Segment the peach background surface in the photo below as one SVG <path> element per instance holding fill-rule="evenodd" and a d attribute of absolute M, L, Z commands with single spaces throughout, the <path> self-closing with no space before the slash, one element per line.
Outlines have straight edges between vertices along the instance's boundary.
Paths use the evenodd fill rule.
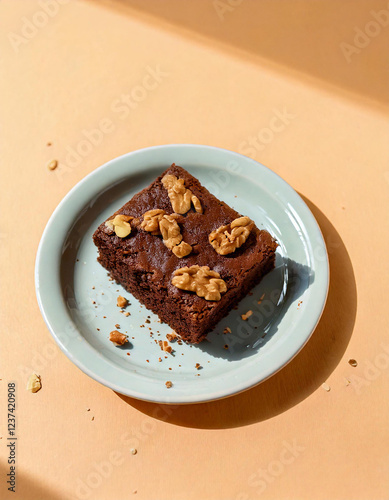
<path fill-rule="evenodd" d="M 388 62 L 389 5 L 387 1 L 365 0 L 219 0 L 184 1 L 96 0 L 1 0 L 0 5 L 0 108 L 1 215 L 0 228 L 1 303 L 0 443 L 1 497 L 24 500 L 61 499 L 218 500 L 285 499 L 322 500 L 384 500 L 389 496 L 389 433 L 388 244 L 389 175 L 388 124 Z M 279 174 L 303 196 L 320 224 L 329 249 L 331 280 L 328 302 L 321 321 L 308 344 L 290 364 L 266 382 L 242 394 L 218 402 L 170 408 L 121 397 L 86 376 L 57 350 L 38 309 L 34 286 L 34 258 L 44 226 L 60 200 L 82 178 L 109 159 L 139 148 L 167 143 L 197 143 L 218 146 L 250 155 Z M 5 475 L 7 471 L 6 386 L 12 380 L 17 382 L 17 494 L 7 493 Z M 79 148 L 85 132 L 100 126 L 103 119 L 112 120 L 110 131 L 78 162 L 69 163 L 68 150 Z M 265 144 L 261 138 L 276 112 L 287 112 L 289 122 Z M 43 389 L 35 395 L 24 390 L 29 374 L 35 370 L 42 376 Z M 153 90 L 138 91 L 151 67 L 161 74 Z M 142 95 L 133 106 L 117 110 L 122 94 Z M 49 172 L 47 163 L 57 158 L 60 168 Z M 359 361 L 356 369 L 347 364 L 350 357 Z M 328 393 L 320 386 L 325 381 L 332 388 Z M 51 4 L 50 17 L 41 6 Z M 380 24 L 373 19 L 380 10 Z M 294 455 L 286 450 L 295 446 Z"/>

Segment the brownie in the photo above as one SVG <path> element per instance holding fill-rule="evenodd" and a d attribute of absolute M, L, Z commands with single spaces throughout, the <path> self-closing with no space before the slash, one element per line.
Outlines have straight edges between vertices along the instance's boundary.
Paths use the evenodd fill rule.
<path fill-rule="evenodd" d="M 215 326 L 274 266 L 277 243 L 267 231 L 258 229 L 254 224 L 246 241 L 232 253 L 221 255 L 214 249 L 209 240 L 209 234 L 221 226 L 229 224 L 241 215 L 211 194 L 199 181 L 182 168 L 173 164 L 146 188 L 141 191 L 107 220 L 111 220 L 117 213 L 133 217 L 128 223 L 131 227 L 131 233 L 126 237 L 120 238 L 102 222 L 92 237 L 99 251 L 98 262 L 107 269 L 112 277 L 149 309 L 155 313 L 185 340 L 191 343 L 200 343 Z M 174 213 L 168 192 L 161 179 L 167 174 L 173 175 L 180 179 L 184 179 L 184 186 L 192 192 L 200 201 L 203 213 L 196 212 L 193 205 L 186 214 L 178 215 L 176 220 L 181 230 L 183 241 L 191 245 L 192 250 L 186 257 L 178 258 L 164 243 L 161 236 L 155 235 L 142 229 L 143 214 L 149 210 L 162 209 L 168 214 Z M 207 266 L 219 274 L 227 288 L 219 300 L 207 300 L 193 292 L 178 288 L 172 284 L 173 274 L 178 268 L 197 266 Z"/>

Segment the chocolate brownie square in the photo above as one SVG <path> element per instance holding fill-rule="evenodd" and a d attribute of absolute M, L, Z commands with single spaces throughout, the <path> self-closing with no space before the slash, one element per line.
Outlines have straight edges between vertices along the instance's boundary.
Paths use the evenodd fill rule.
<path fill-rule="evenodd" d="M 244 217 L 214 196 L 195 178 L 182 168 L 174 164 L 97 228 L 93 240 L 99 251 L 98 262 L 108 270 L 111 276 L 148 308 L 155 313 L 185 340 L 191 343 L 200 343 L 215 326 L 274 266 L 277 243 L 267 231 L 259 230 L 248 217 Z"/>

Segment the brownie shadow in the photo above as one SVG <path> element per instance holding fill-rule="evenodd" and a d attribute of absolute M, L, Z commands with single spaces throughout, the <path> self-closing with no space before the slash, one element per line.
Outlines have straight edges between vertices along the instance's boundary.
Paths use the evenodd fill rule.
<path fill-rule="evenodd" d="M 309 341 L 296 357 L 280 371 L 262 383 L 242 393 L 220 400 L 204 403 L 171 406 L 147 402 L 117 394 L 123 401 L 147 415 L 175 425 L 206 429 L 221 429 L 238 427 L 266 420 L 286 411 L 301 402 L 316 390 L 330 375 L 341 361 L 351 337 L 355 322 L 357 303 L 357 292 L 352 264 L 346 248 L 340 236 L 332 224 L 320 210 L 306 198 L 302 196 L 318 222 L 326 242 L 330 265 L 330 282 L 327 302 L 321 318 Z"/>
<path fill-rule="evenodd" d="M 241 301 L 236 309 L 230 312 L 204 340 L 197 347 L 211 356 L 232 361 L 242 359 L 254 355 L 277 333 L 279 325 L 287 311 L 308 288 L 314 281 L 315 272 L 310 268 L 288 258 L 284 259 L 278 255 L 275 269 L 265 277 L 258 286 L 254 288 L 250 294 Z M 243 320 L 241 316 L 250 311 L 251 315 L 247 320 Z M 223 333 L 226 327 L 231 328 L 231 333 Z"/>

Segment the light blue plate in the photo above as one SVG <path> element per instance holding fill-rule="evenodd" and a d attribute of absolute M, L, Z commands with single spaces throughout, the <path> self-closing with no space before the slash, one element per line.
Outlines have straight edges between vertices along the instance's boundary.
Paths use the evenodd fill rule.
<path fill-rule="evenodd" d="M 213 147 L 197 145 L 166 145 L 139 150 L 114 159 L 96 170 L 74 187 L 58 206 L 49 221 L 41 239 L 36 261 L 36 290 L 40 309 L 51 333 L 63 352 L 83 371 L 96 380 L 122 394 L 149 401 L 168 403 L 191 403 L 218 399 L 243 391 L 264 380 L 279 370 L 297 354 L 310 337 L 322 313 L 326 300 L 329 281 L 329 269 L 325 244 L 319 228 L 311 212 L 296 192 L 283 180 L 264 166 L 242 155 Z M 266 228 L 278 241 L 276 267 L 215 329 L 201 345 L 174 345 L 174 355 L 164 355 L 155 340 L 163 339 L 171 330 L 120 286 L 109 280 L 106 271 L 96 262 L 97 250 L 92 241 L 92 235 L 98 225 L 139 191 L 145 187 L 173 162 L 185 168 L 215 195 L 243 214 L 252 218 L 259 228 Z M 121 332 L 128 334 L 131 343 L 121 348 L 115 347 L 107 338 L 118 322 Z M 127 310 L 132 314 L 127 317 L 120 313 L 115 301 L 120 293 L 132 302 Z M 253 313 L 246 322 L 240 318 L 248 310 Z M 169 380 L 174 384 L 169 390 L 164 384 Z M 222 333 L 227 326 L 232 333 Z M 203 369 L 194 368 L 197 362 Z"/>

